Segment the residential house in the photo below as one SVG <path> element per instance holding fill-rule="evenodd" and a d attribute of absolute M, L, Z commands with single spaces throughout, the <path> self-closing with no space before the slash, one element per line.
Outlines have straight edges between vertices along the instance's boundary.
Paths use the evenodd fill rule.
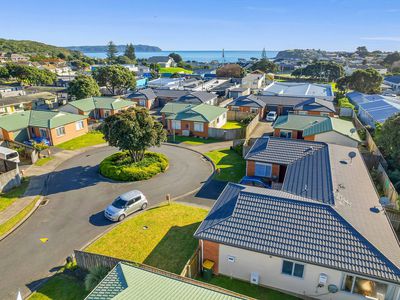
<path fill-rule="evenodd" d="M 262 176 L 273 176 L 282 180 L 281 188 L 276 190 L 246 186 L 230 183 L 225 188 L 211 210 L 194 235 L 199 241 L 204 260 L 214 260 L 214 273 L 219 274 L 294 293 L 302 297 L 326 300 L 389 299 L 400 300 L 400 249 L 397 237 L 379 201 L 379 197 L 358 148 L 314 142 L 275 138 L 260 138 L 253 146 L 247 156 L 247 173 L 256 173 Z M 285 171 L 280 170 L 285 165 Z"/>
<path fill-rule="evenodd" d="M 25 62 L 29 60 L 30 59 L 26 56 L 18 54 L 13 54 L 15 53 L 11 54 L 10 58 L 12 62 Z"/>
<path fill-rule="evenodd" d="M 13 113 L 19 111 L 33 109 L 37 109 L 46 110 L 55 108 L 58 106 L 58 102 L 57 96 L 52 93 L 48 92 L 38 92 L 36 93 L 31 93 L 20 96 L 15 96 L 3 98 L 0 98 L 0 114 L 6 114 Z"/>
<path fill-rule="evenodd" d="M 247 297 L 195 280 L 177 275 L 169 272 L 144 265 L 132 264 L 124 262 L 119 262 L 107 275 L 89 294 L 85 299 L 90 300 L 135 299 L 175 299 L 210 300 L 230 300 L 247 299 Z"/>
<path fill-rule="evenodd" d="M 137 106 L 145 107 L 149 109 L 151 109 L 155 107 L 158 107 L 158 103 L 156 94 L 154 93 L 153 89 L 147 88 L 145 89 L 139 90 L 135 92 L 128 95 L 127 98 L 131 101 L 135 102 Z"/>
<path fill-rule="evenodd" d="M 148 58 L 147 62 L 150 64 L 158 64 L 159 66 L 164 68 L 175 67 L 176 65 L 175 61 L 171 57 L 167 56 L 153 56 L 149 58 Z"/>
<path fill-rule="evenodd" d="M 193 105 L 195 104 L 173 103 L 167 103 L 161 111 L 164 125 L 166 125 L 168 132 L 179 135 L 208 138 L 208 128 L 221 128 L 227 122 L 227 109 L 220 107 L 207 104 Z"/>
<path fill-rule="evenodd" d="M 17 85 L 19 86 L 9 85 L 3 85 L 5 86 L 0 86 L 0 98 L 12 97 L 25 95 L 26 93 L 23 88 L 23 86 Z"/>
<path fill-rule="evenodd" d="M 218 105 L 217 100 L 218 96 L 216 94 L 208 92 L 202 91 L 194 91 L 196 92 L 191 92 L 178 98 L 176 101 L 177 103 L 196 104 L 201 104 Z"/>
<path fill-rule="evenodd" d="M 169 102 L 175 101 L 181 97 L 188 94 L 189 92 L 190 91 L 182 90 L 177 90 L 163 89 L 159 88 L 161 89 L 153 89 L 153 90 L 157 97 L 159 107 L 164 107 L 165 104 Z"/>
<path fill-rule="evenodd" d="M 390 86 L 395 92 L 400 93 L 400 75 L 396 75 L 392 76 L 388 76 L 384 78 L 384 83 Z"/>
<path fill-rule="evenodd" d="M 252 73 L 248 74 L 242 78 L 241 87 L 245 88 L 249 88 L 251 90 L 259 90 L 263 88 L 265 83 L 265 73 L 259 72 L 261 73 Z"/>
<path fill-rule="evenodd" d="M 272 96 L 302 97 L 311 97 L 329 101 L 333 101 L 335 96 L 331 84 L 316 84 L 312 83 L 290 82 L 272 82 L 271 84 L 265 87 L 262 93 L 263 95 Z"/>
<path fill-rule="evenodd" d="M 357 147 L 361 141 L 361 140 L 352 122 L 333 117 L 311 116 L 290 114 L 283 116 L 279 116 L 273 126 L 274 130 L 274 136 L 277 137 L 297 139 L 302 139 L 312 141 L 317 141 L 353 147 Z"/>
<path fill-rule="evenodd" d="M 60 111 L 87 116 L 93 119 L 104 119 L 111 115 L 118 113 L 120 111 L 125 110 L 135 105 L 135 103 L 131 101 L 125 100 L 119 98 L 105 97 L 92 97 L 68 102 L 65 106 L 60 107 Z"/>
<path fill-rule="evenodd" d="M 231 98 L 235 99 L 239 97 L 244 96 L 250 95 L 250 90 L 249 88 L 245 88 L 239 87 L 240 88 L 235 88 L 229 89 L 229 92 L 228 97 Z"/>
<path fill-rule="evenodd" d="M 87 116 L 80 115 L 63 112 L 29 110 L 8 115 L 0 116 L 0 137 L 2 140 L 24 142 L 33 139 L 47 139 L 51 145 L 56 145 L 82 135 L 88 132 Z"/>
<path fill-rule="evenodd" d="M 147 83 L 147 85 L 149 88 L 153 88 L 172 89 L 178 89 L 184 79 L 182 78 L 166 78 L 162 77 L 164 78 L 159 78 L 151 80 Z"/>
<path fill-rule="evenodd" d="M 232 102 L 228 103 L 226 107 L 227 107 L 229 111 L 237 111 L 246 113 L 251 114 L 258 114 L 261 120 L 265 115 L 265 108 L 266 104 L 256 96 L 254 95 L 249 95 L 247 96 L 241 96 L 233 100 Z"/>
<path fill-rule="evenodd" d="M 335 115 L 336 111 L 334 104 L 330 101 L 324 100 L 317 98 L 312 98 L 301 102 L 293 107 L 293 111 L 295 114 L 323 116 L 329 116 L 333 117 Z"/>

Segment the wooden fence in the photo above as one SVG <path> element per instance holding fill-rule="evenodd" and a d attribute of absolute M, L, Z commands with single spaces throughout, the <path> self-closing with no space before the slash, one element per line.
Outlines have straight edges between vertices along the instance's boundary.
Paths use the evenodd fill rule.
<path fill-rule="evenodd" d="M 209 137 L 223 140 L 228 140 L 245 139 L 249 138 L 252 132 L 259 122 L 258 115 L 256 115 L 253 119 L 246 127 L 242 128 L 231 129 L 215 128 L 212 127 L 208 128 L 208 135 Z M 249 116 L 249 114 L 246 115 Z"/>
<path fill-rule="evenodd" d="M 201 270 L 201 254 L 200 247 L 198 247 L 192 256 L 185 265 L 180 275 L 184 277 L 195 278 L 197 277 Z"/>
<path fill-rule="evenodd" d="M 109 269 L 113 268 L 120 262 L 134 263 L 135 262 L 120 259 L 108 256 L 81 251 L 77 250 L 74 250 L 74 254 L 76 261 L 78 267 L 83 269 L 85 270 L 89 270 L 95 267 L 103 266 Z"/>

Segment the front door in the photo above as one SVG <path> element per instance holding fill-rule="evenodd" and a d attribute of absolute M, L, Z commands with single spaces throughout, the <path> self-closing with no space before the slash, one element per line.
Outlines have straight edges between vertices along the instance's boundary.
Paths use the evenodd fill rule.
<path fill-rule="evenodd" d="M 47 130 L 42 128 L 39 129 L 40 135 L 41 137 L 45 138 L 49 137 L 47 135 Z"/>

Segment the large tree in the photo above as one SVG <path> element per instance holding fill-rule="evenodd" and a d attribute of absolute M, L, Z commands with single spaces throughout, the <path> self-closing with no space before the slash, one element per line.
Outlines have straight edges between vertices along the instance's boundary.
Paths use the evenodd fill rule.
<path fill-rule="evenodd" d="M 125 93 L 129 89 L 136 89 L 136 83 L 135 74 L 124 67 L 119 65 L 109 65 L 111 66 L 106 66 L 98 68 L 93 72 L 93 76 L 97 82 L 101 86 L 105 86 L 110 93 L 114 95 L 119 95 Z"/>
<path fill-rule="evenodd" d="M 35 67 L 31 66 L 10 63 L 6 65 L 10 77 L 16 78 L 19 82 L 26 84 L 41 85 L 51 85 L 55 82 L 56 78 L 56 74 L 53 73 L 47 70 L 41 70 Z"/>
<path fill-rule="evenodd" d="M 0 78 L 3 79 L 7 79 L 9 76 L 9 72 L 7 68 L 3 66 L 0 66 Z"/>
<path fill-rule="evenodd" d="M 108 142 L 110 146 L 116 147 L 123 151 L 127 151 L 134 162 L 138 162 L 142 160 L 145 152 L 149 147 L 160 146 L 162 142 L 166 141 L 166 133 L 161 123 L 157 121 L 150 115 L 148 110 L 144 108 L 131 108 L 127 110 L 111 116 L 105 119 L 101 129 L 104 135 L 104 139 Z"/>
<path fill-rule="evenodd" d="M 240 78 L 244 77 L 246 72 L 245 71 L 242 67 L 237 64 L 227 64 L 217 69 L 216 73 L 217 77 L 227 77 Z"/>
<path fill-rule="evenodd" d="M 278 65 L 277 65 L 273 62 L 267 59 L 264 58 L 258 61 L 253 64 L 252 69 L 253 71 L 258 70 L 259 70 L 266 73 L 276 73 L 279 69 Z"/>
<path fill-rule="evenodd" d="M 127 44 L 125 49 L 124 56 L 125 56 L 134 62 L 136 60 L 135 49 L 132 43 L 128 44 Z"/>
<path fill-rule="evenodd" d="M 68 93 L 70 94 L 77 99 L 81 99 L 96 96 L 101 96 L 99 87 L 97 83 L 91 76 L 84 75 L 80 75 L 70 82 L 68 89 Z"/>
<path fill-rule="evenodd" d="M 358 48 L 357 46 L 356 52 L 359 56 L 364 57 L 368 55 L 369 53 L 369 52 L 366 47 L 367 46 L 359 46 Z"/>
<path fill-rule="evenodd" d="M 335 81 L 344 75 L 344 70 L 342 66 L 336 63 L 332 62 L 326 62 L 318 61 L 308 65 L 304 68 L 297 69 L 291 73 L 294 76 L 304 76 L 309 77 L 315 79 L 322 79 L 326 81 Z"/>
<path fill-rule="evenodd" d="M 107 58 L 110 63 L 113 63 L 115 61 L 117 52 L 118 52 L 116 45 L 112 42 L 114 41 L 110 41 L 107 46 Z"/>
<path fill-rule="evenodd" d="M 383 61 L 385 65 L 389 66 L 387 67 L 392 67 L 392 66 L 395 62 L 399 62 L 400 60 L 400 53 L 396 51 L 396 52 L 391 53 L 386 56 Z"/>
<path fill-rule="evenodd" d="M 400 114 L 396 114 L 385 121 L 381 128 L 380 132 L 378 136 L 378 143 L 382 150 L 383 150 L 384 154 L 391 158 L 392 161 L 396 162 L 397 166 L 395 167 L 400 167 Z"/>
<path fill-rule="evenodd" d="M 381 89 L 381 85 L 383 81 L 383 78 L 376 69 L 372 68 L 368 68 L 364 70 L 356 70 L 348 79 L 348 87 L 359 92 L 365 93 L 369 94 L 380 93 Z"/>
<path fill-rule="evenodd" d="M 180 63 L 182 60 L 182 58 L 179 54 L 175 53 L 170 53 L 169 56 L 170 57 L 177 63 Z"/>

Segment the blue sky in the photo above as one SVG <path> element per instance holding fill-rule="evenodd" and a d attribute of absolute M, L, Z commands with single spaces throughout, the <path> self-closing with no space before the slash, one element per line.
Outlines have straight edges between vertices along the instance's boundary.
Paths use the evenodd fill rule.
<path fill-rule="evenodd" d="M 29 39 L 62 46 L 75 45 L 102 45 L 111 40 L 118 44 L 125 44 L 129 42 L 159 46 L 164 50 L 218 50 L 222 48 L 229 50 L 259 50 L 264 47 L 268 50 L 279 50 L 295 48 L 310 48 L 330 50 L 352 50 L 361 45 L 365 45 L 371 50 L 400 50 L 400 0 L 288 0 L 284 1 L 254 0 L 146 0 L 142 1 L 124 0 L 78 0 L 58 1 L 24 0 L 22 1 L 5 1 L 1 4 L 0 31 L 0 38 Z"/>

